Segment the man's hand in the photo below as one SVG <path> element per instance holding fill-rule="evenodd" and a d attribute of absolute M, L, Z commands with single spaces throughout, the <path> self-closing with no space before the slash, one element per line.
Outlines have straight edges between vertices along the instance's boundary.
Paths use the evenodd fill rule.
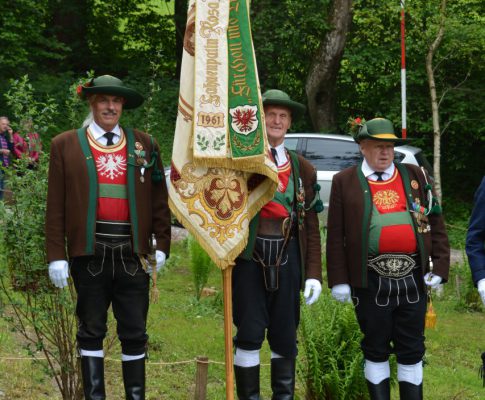
<path fill-rule="evenodd" d="M 346 284 L 338 284 L 334 286 L 333 286 L 331 290 L 332 297 L 338 301 L 341 302 L 352 302 L 351 297 L 351 290 L 350 285 Z"/>
<path fill-rule="evenodd" d="M 485 307 L 485 279 L 482 279 L 478 281 L 477 284 L 478 294 L 479 292 L 482 301 Z"/>
<path fill-rule="evenodd" d="M 164 252 L 159 250 L 156 250 L 155 254 L 156 264 L 156 269 L 157 273 L 159 272 L 165 263 L 166 260 L 166 256 Z M 152 272 L 152 267 L 150 263 L 148 261 L 147 263 L 148 267 L 147 268 L 147 273 L 151 274 Z"/>
<path fill-rule="evenodd" d="M 50 262 L 48 267 L 50 280 L 57 288 L 62 288 L 68 285 L 67 280 L 69 276 L 68 262 L 65 260 L 59 260 Z"/>
<path fill-rule="evenodd" d="M 426 285 L 431 287 L 432 288 L 436 288 L 441 284 L 442 280 L 442 278 L 441 277 L 430 272 L 427 272 L 424 277 L 424 281 Z"/>
<path fill-rule="evenodd" d="M 322 289 L 321 284 L 318 280 L 314 279 L 307 279 L 305 283 L 304 296 L 307 305 L 310 305 L 317 301 L 317 300 L 321 293 Z"/>

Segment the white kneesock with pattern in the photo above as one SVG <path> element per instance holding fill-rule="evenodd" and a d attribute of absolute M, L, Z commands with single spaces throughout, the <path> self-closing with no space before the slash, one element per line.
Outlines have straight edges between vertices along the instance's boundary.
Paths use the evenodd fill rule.
<path fill-rule="evenodd" d="M 234 365 L 242 367 L 251 367 L 256 366 L 260 364 L 260 350 L 244 350 L 236 347 L 236 350 L 234 358 Z"/>
<path fill-rule="evenodd" d="M 382 362 L 374 362 L 367 360 L 365 360 L 364 372 L 366 380 L 370 381 L 372 384 L 377 385 L 385 379 L 390 377 L 390 367 L 388 361 Z"/>
<path fill-rule="evenodd" d="M 80 353 L 81 357 L 93 357 L 104 358 L 104 351 L 102 350 L 88 350 L 80 349 Z"/>
<path fill-rule="evenodd" d="M 423 371 L 422 360 L 416 364 L 410 365 L 397 364 L 397 375 L 398 381 L 403 381 L 411 383 L 415 385 L 420 385 L 423 380 Z"/>

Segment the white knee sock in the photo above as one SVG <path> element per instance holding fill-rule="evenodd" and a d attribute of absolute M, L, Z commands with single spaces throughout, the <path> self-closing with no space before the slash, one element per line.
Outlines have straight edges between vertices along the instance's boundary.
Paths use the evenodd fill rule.
<path fill-rule="evenodd" d="M 373 384 L 377 385 L 385 379 L 390 377 L 390 369 L 388 361 L 382 362 L 373 362 L 365 359 L 365 365 L 364 370 L 365 378 Z"/>
<path fill-rule="evenodd" d="M 121 357 L 122 361 L 132 361 L 140 359 L 145 357 L 145 353 L 141 353 L 143 354 L 135 355 L 130 355 L 122 354 Z"/>
<path fill-rule="evenodd" d="M 104 358 L 104 352 L 101 348 L 101 350 L 90 350 L 80 349 L 80 355 L 86 357 L 93 357 Z"/>
<path fill-rule="evenodd" d="M 271 352 L 271 359 L 280 358 L 284 358 L 283 356 L 279 354 L 272 351 Z"/>
<path fill-rule="evenodd" d="M 410 365 L 397 364 L 397 375 L 398 381 L 403 381 L 411 383 L 415 385 L 420 385 L 423 380 L 423 371 L 422 360 L 416 364 Z"/>
<path fill-rule="evenodd" d="M 234 358 L 234 365 L 242 367 L 252 367 L 260 364 L 260 350 L 244 350 L 236 347 L 236 350 Z"/>

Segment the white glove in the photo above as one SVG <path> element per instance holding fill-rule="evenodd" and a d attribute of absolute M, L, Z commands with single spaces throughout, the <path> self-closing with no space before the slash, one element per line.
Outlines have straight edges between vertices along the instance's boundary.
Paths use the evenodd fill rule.
<path fill-rule="evenodd" d="M 483 303 L 485 306 L 485 279 L 482 279 L 477 282 L 478 293 L 479 293 Z"/>
<path fill-rule="evenodd" d="M 331 290 L 332 297 L 336 300 L 340 302 L 352 302 L 351 297 L 351 290 L 350 285 L 346 284 L 336 284 L 338 285 L 333 286 Z"/>
<path fill-rule="evenodd" d="M 442 280 L 442 278 L 441 277 L 430 272 L 429 272 L 425 274 L 424 279 L 426 285 L 431 287 L 432 288 L 436 288 L 441 284 Z"/>
<path fill-rule="evenodd" d="M 322 289 L 321 284 L 318 280 L 314 279 L 307 279 L 305 282 L 304 297 L 307 305 L 310 305 L 317 301 L 321 293 Z"/>
<path fill-rule="evenodd" d="M 157 273 L 158 273 L 165 263 L 166 259 L 166 255 L 163 251 L 157 250 L 156 249 L 155 255 L 156 263 L 156 267 Z M 151 274 L 152 272 L 152 267 L 150 263 L 148 261 L 147 273 Z"/>
<path fill-rule="evenodd" d="M 62 288 L 68 285 L 67 280 L 69 276 L 68 262 L 65 260 L 59 260 L 50 262 L 48 267 L 50 280 L 57 288 Z"/>

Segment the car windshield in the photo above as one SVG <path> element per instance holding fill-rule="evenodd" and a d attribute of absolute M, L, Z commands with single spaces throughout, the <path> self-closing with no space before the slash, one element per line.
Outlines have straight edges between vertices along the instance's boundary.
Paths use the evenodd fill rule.
<path fill-rule="evenodd" d="M 420 151 L 415 154 L 416 161 L 417 160 L 419 165 L 424 167 L 428 173 L 431 177 L 434 175 L 433 172 L 433 168 L 432 166 L 426 158 L 423 152 L 421 151 Z"/>
<path fill-rule="evenodd" d="M 305 156 L 318 170 L 339 171 L 356 164 L 362 159 L 357 142 L 337 140 L 330 139 L 312 138 L 308 138 L 306 146 Z"/>

